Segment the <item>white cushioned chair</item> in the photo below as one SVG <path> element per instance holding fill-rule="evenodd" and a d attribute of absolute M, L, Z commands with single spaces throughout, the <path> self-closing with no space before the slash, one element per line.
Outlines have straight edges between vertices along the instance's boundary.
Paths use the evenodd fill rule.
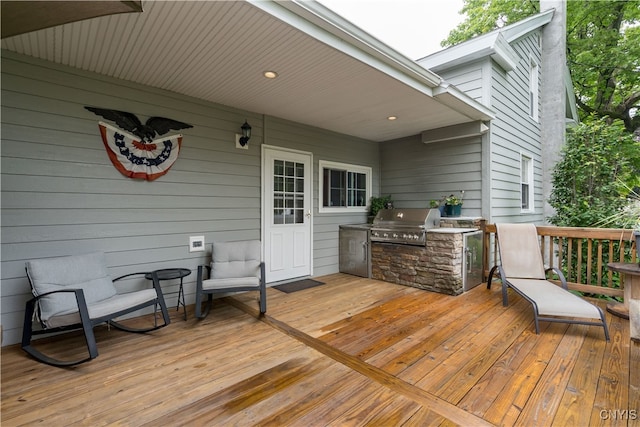
<path fill-rule="evenodd" d="M 260 314 L 264 314 L 266 310 L 266 299 L 265 266 L 261 259 L 261 244 L 259 240 L 251 240 L 247 241 L 227 242 L 214 242 L 212 246 L 212 260 L 209 266 L 198 266 L 196 288 L 196 294 L 195 313 L 198 318 L 205 318 L 208 314 L 212 304 L 213 295 L 218 294 L 259 290 L 259 304 Z M 202 307 L 203 298 L 206 294 L 207 298 L 206 305 L 203 312 Z M 208 271 L 208 279 L 205 278 L 205 267 Z"/>
<path fill-rule="evenodd" d="M 156 274 L 152 277 L 153 287 L 126 293 L 119 293 L 113 282 L 130 276 L 141 275 L 146 273 L 133 273 L 119 277 L 112 281 L 107 270 L 105 255 L 101 253 L 89 253 L 87 254 L 33 260 L 26 262 L 26 270 L 34 298 L 26 303 L 22 342 L 22 348 L 29 354 L 40 361 L 55 366 L 71 366 L 91 360 L 99 355 L 92 327 L 105 322 L 122 331 L 144 333 L 170 324 L 170 320 L 161 289 Z M 81 360 L 63 361 L 47 356 L 32 346 L 32 336 L 78 329 L 83 329 L 89 356 Z M 162 313 L 164 324 L 142 329 L 129 328 L 115 321 L 115 318 L 149 306 L 160 307 Z M 34 330 L 34 322 L 39 324 L 39 328 Z"/>
<path fill-rule="evenodd" d="M 609 341 L 609 334 L 604 313 L 601 309 L 569 291 L 566 280 L 562 272 L 555 267 L 546 269 L 543 262 L 536 226 L 532 224 L 496 224 L 501 265 L 497 265 L 492 268 L 488 277 L 487 288 L 490 289 L 495 271 L 499 273 L 502 284 L 503 305 L 508 306 L 508 287 L 532 304 L 534 313 L 535 330 L 539 335 L 539 321 L 570 323 L 603 326 L 606 340 Z M 546 274 L 552 271 L 556 273 L 561 283 L 561 287 L 547 280 Z"/>

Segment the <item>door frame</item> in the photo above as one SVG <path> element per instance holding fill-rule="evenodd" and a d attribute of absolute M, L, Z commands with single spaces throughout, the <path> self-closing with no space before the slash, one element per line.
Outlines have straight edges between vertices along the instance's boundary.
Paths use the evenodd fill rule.
<path fill-rule="evenodd" d="M 267 151 L 277 154 L 278 152 L 283 153 L 290 153 L 309 157 L 309 174 L 308 178 L 309 182 L 309 203 L 311 215 L 309 222 L 309 276 L 312 276 L 314 268 L 313 261 L 314 257 L 313 248 L 314 203 L 313 194 L 314 196 L 314 188 L 313 183 L 314 177 L 313 172 L 314 168 L 313 157 L 313 153 L 311 152 L 270 145 L 262 143 L 261 148 L 261 220 L 262 260 L 266 260 L 267 240 L 267 231 L 270 224 L 266 224 L 268 216 L 266 211 L 267 197 L 272 197 L 272 194 L 266 194 L 267 187 L 265 180 L 273 178 L 271 173 L 267 174 L 266 171 L 271 169 L 266 165 Z M 272 283 L 278 283 L 274 280 Z"/>

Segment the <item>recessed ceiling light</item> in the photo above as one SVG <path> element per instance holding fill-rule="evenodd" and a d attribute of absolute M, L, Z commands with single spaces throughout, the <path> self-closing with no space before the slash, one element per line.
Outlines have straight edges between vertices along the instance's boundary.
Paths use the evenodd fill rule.
<path fill-rule="evenodd" d="M 266 71 L 263 73 L 264 77 L 265 77 L 269 79 L 274 79 L 279 75 L 274 71 Z"/>
<path fill-rule="evenodd" d="M 390 121 L 393 121 L 397 119 L 397 116 L 389 116 L 386 118 Z"/>

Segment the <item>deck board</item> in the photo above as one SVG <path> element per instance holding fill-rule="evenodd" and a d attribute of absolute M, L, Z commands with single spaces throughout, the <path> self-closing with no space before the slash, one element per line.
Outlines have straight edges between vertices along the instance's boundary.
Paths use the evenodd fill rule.
<path fill-rule="evenodd" d="M 366 425 L 404 426 L 499 425 L 609 425 L 640 426 L 640 344 L 629 341 L 629 322 L 606 313 L 611 332 L 612 342 L 605 342 L 601 327 L 541 322 L 541 335 L 535 335 L 530 304 L 512 293 L 509 307 L 503 307 L 499 286 L 489 290 L 481 286 L 455 297 L 343 274 L 320 277 L 325 285 L 289 294 L 268 288 L 268 314 L 259 318 L 256 293 L 247 293 L 216 301 L 207 320 L 194 320 L 192 305 L 189 320 L 183 321 L 180 313 L 171 310 L 172 325 L 146 335 L 130 334 L 100 326 L 95 329 L 100 357 L 75 368 L 59 369 L 35 362 L 15 346 L 2 348 L 2 425 L 176 425 L 261 425 L 265 426 Z M 38 345 L 72 357 L 83 344 L 79 337 L 68 334 L 57 339 L 41 341 Z M 605 419 L 601 411 L 617 411 L 619 420 Z M 150 321 L 148 316 L 127 321 L 133 324 Z"/>

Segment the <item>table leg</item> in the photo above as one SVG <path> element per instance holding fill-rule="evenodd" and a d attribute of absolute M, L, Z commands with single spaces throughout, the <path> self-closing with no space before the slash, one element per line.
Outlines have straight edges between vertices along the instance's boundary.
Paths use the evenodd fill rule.
<path fill-rule="evenodd" d="M 184 318 L 185 322 L 187 320 L 187 316 L 185 299 L 183 285 L 183 279 L 181 276 L 180 280 L 180 284 L 178 296 L 177 306 L 177 310 L 179 310 L 179 306 L 182 305 L 183 307 L 184 314 Z"/>

